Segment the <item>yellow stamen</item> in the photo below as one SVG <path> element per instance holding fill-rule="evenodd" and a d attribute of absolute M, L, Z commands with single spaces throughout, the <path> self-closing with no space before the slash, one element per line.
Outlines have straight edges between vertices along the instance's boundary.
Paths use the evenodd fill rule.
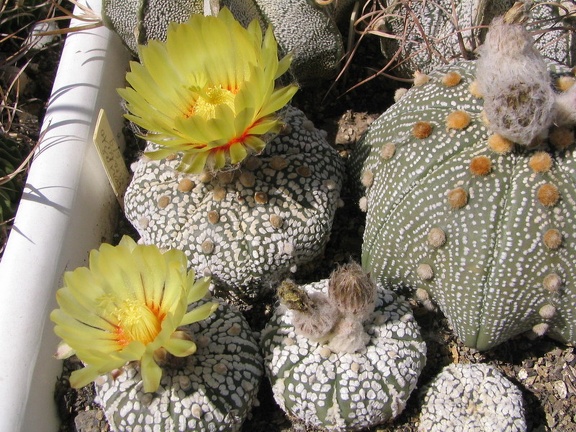
<path fill-rule="evenodd" d="M 123 346 L 133 341 L 139 341 L 146 345 L 154 340 L 161 330 L 161 326 L 162 318 L 150 308 L 146 305 L 136 300 L 128 299 L 122 301 L 114 312 L 115 317 L 118 321 L 118 342 Z"/>
<path fill-rule="evenodd" d="M 234 107 L 234 101 L 235 95 L 232 91 L 225 89 L 220 86 L 208 87 L 199 97 L 193 107 L 193 113 L 202 117 L 207 120 L 215 117 L 215 111 L 217 106 L 223 104 L 228 105 L 233 111 Z"/>

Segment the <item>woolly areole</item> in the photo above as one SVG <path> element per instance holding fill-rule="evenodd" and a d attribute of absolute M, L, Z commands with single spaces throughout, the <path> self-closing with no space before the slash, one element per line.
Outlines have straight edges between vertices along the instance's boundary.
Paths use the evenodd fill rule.
<path fill-rule="evenodd" d="M 554 119 L 555 113 L 555 97 L 551 85 L 551 80 L 544 59 L 534 46 L 531 36 L 521 24 L 509 23 L 502 17 L 498 17 L 492 22 L 484 44 L 479 49 L 480 58 L 477 62 L 477 77 L 478 88 L 484 99 L 484 110 L 491 130 L 516 143 L 529 146 L 536 140 L 544 138 Z"/>

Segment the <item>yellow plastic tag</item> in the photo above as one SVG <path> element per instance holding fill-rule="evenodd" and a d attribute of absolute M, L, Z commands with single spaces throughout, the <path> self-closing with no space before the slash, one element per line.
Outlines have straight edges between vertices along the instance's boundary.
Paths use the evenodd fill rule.
<path fill-rule="evenodd" d="M 130 175 L 121 152 L 118 144 L 112 131 L 104 110 L 102 108 L 99 113 L 94 133 L 93 140 L 110 183 L 117 199 L 122 209 L 124 208 L 124 195 L 130 180 Z"/>

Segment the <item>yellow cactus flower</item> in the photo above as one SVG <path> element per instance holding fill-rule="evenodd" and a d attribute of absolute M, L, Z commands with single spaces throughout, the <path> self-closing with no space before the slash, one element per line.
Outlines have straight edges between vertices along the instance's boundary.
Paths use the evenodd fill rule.
<path fill-rule="evenodd" d="M 287 71 L 291 61 L 290 55 L 278 60 L 277 44 L 270 26 L 264 35 L 256 19 L 246 29 L 236 20 L 228 9 L 223 8 L 217 16 L 192 15 L 189 22 L 169 25 L 166 42 L 151 40 L 147 45 L 139 47 L 140 62 L 131 62 L 131 69 L 126 78 L 131 87 L 119 89 L 120 95 L 127 101 L 128 119 L 147 130 L 146 139 L 159 145 L 159 150 L 147 153 L 150 158 L 160 159 L 178 152 L 184 154 L 178 170 L 190 173 L 199 173 L 205 170 L 218 170 L 225 167 L 237 165 L 249 155 L 260 153 L 266 144 L 262 135 L 278 131 L 282 124 L 274 113 L 288 103 L 297 90 L 295 84 L 275 89 L 275 80 Z"/>
<path fill-rule="evenodd" d="M 72 387 L 77 388 L 87 385 L 99 376 L 120 368 L 130 361 L 139 361 L 144 389 L 147 393 L 157 391 L 163 371 L 156 361 L 165 358 L 166 352 L 178 357 L 189 356 L 197 350 L 188 333 L 177 328 L 207 318 L 217 307 L 217 303 L 209 302 L 188 311 L 188 305 L 201 299 L 207 294 L 211 279 L 205 278 L 195 281 L 194 271 L 187 272 L 187 260 L 183 252 L 174 249 L 163 253 L 155 246 L 137 244 L 125 235 L 118 246 L 104 244 L 97 250 L 90 251 L 89 267 L 81 267 L 64 274 L 64 287 L 57 291 L 56 296 L 60 308 L 52 311 L 50 318 L 55 324 L 55 333 L 63 340 L 56 356 L 63 359 L 75 353 L 86 367 L 72 373 L 70 380 Z"/>

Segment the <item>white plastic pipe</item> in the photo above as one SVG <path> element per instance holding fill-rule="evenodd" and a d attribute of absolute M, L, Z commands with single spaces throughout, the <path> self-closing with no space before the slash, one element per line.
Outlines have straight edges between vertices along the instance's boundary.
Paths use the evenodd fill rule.
<path fill-rule="evenodd" d="M 92 142 L 92 137 L 98 112 L 104 107 L 118 140 L 122 142 L 122 112 L 116 88 L 123 87 L 129 54 L 117 37 L 105 28 L 78 31 L 67 36 L 43 127 L 45 136 L 31 166 L 26 186 L 0 267 L 0 432 L 56 432 L 59 425 L 53 394 L 57 377 L 61 374 L 62 362 L 52 358 L 58 342 L 48 315 L 55 306 L 55 292 L 60 286 L 63 272 L 85 264 L 90 249 L 111 238 L 117 209 L 115 199 Z M 97 12 L 101 9 L 101 0 L 87 0 L 88 6 Z M 81 26 L 82 22 L 73 20 L 71 26 Z"/>

